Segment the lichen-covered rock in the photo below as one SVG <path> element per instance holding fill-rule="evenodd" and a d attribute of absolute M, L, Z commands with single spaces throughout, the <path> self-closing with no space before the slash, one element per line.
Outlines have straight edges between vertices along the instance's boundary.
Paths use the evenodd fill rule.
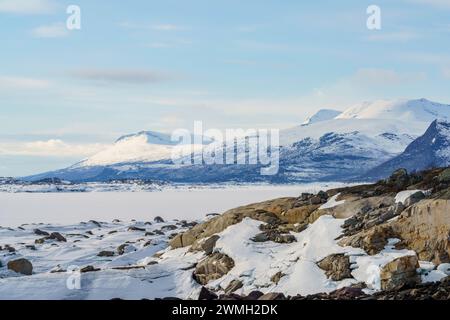
<path fill-rule="evenodd" d="M 339 281 L 348 278 L 352 278 L 350 266 L 350 261 L 349 257 L 342 254 L 333 254 L 321 260 L 317 264 L 323 271 L 324 269 L 326 276 L 334 281 Z"/>
<path fill-rule="evenodd" d="M 398 258 L 394 260 L 383 266 L 380 272 L 381 288 L 383 290 L 388 290 L 401 288 L 405 286 L 411 286 L 420 283 L 420 277 L 417 272 L 419 265 L 418 259 L 415 255 L 413 256 L 406 256 Z"/>
<path fill-rule="evenodd" d="M 231 258 L 226 255 L 219 253 L 215 253 L 198 263 L 195 269 L 194 273 L 194 277 L 198 283 L 205 285 L 210 281 L 215 280 L 220 278 L 229 272 L 234 266 L 234 262 Z"/>
<path fill-rule="evenodd" d="M 242 281 L 238 280 L 239 279 L 235 279 L 230 282 L 230 283 L 225 289 L 225 294 L 230 294 L 243 287 L 243 285 Z"/>

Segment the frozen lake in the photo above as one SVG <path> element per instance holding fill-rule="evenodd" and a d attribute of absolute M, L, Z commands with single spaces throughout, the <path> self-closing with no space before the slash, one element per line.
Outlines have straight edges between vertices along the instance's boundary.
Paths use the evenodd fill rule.
<path fill-rule="evenodd" d="M 315 192 L 341 186 L 343 184 L 333 183 L 325 184 L 309 184 L 289 186 L 245 186 L 225 188 L 177 189 L 171 189 L 155 192 L 102 192 L 80 193 L 0 193 L 0 226 L 9 227 L 15 227 L 25 223 L 54 223 L 67 224 L 91 220 L 110 221 L 114 219 L 127 220 L 135 219 L 143 221 L 152 220 L 156 215 L 168 219 L 200 219 L 209 213 L 221 213 L 227 210 L 238 206 L 280 197 L 297 197 L 303 192 Z"/>

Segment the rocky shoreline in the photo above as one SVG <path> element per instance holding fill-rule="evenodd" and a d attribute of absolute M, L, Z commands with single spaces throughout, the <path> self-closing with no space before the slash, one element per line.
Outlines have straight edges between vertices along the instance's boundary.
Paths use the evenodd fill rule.
<path fill-rule="evenodd" d="M 151 221 L 109 222 L 91 221 L 69 226 L 39 225 L 24 225 L 17 228 L 0 228 L 0 299 L 154 299 L 253 300 L 450 300 L 450 167 L 409 174 L 401 168 L 389 177 L 374 184 L 333 189 L 313 194 L 302 194 L 298 197 L 275 199 L 232 209 L 220 215 L 209 215 L 202 221 L 164 221 L 160 216 Z M 77 266 L 75 275 L 80 278 L 80 287 L 75 290 L 66 286 L 67 279 L 74 275 L 72 266 Z"/>

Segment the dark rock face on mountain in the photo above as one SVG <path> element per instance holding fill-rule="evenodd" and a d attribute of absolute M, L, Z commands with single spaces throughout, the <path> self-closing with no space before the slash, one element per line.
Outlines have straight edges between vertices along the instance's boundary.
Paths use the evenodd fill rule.
<path fill-rule="evenodd" d="M 450 163 L 450 123 L 448 122 L 435 120 L 428 128 L 425 134 L 415 140 L 407 147 L 403 153 L 384 163 L 368 171 L 361 178 L 369 180 L 381 179 L 387 176 L 393 171 L 399 168 L 404 168 L 411 172 L 437 167 L 447 167 Z"/>

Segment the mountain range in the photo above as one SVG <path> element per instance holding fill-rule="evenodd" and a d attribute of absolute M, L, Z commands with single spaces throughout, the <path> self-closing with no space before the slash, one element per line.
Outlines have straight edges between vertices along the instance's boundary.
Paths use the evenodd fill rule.
<path fill-rule="evenodd" d="M 386 176 L 399 166 L 413 171 L 443 164 L 448 165 L 450 157 L 448 129 L 450 125 L 444 122 L 450 118 L 450 106 L 423 99 L 404 100 L 365 102 L 350 107 L 343 111 L 331 110 L 320 110 L 300 125 L 280 131 L 280 161 L 278 174 L 271 176 L 260 176 L 261 165 L 238 165 L 174 164 L 171 159 L 174 149 L 190 148 L 196 157 L 203 148 L 209 150 L 216 147 L 216 142 L 208 138 L 194 145 L 179 145 L 171 140 L 169 134 L 145 131 L 120 137 L 112 146 L 67 168 L 24 178 L 32 181 L 49 178 L 58 178 L 75 182 L 98 181 L 107 181 L 117 179 L 147 179 L 178 183 L 251 183 L 255 182 L 288 183 L 324 181 L 373 180 Z M 232 147 L 246 150 L 248 146 L 238 145 Z"/>

